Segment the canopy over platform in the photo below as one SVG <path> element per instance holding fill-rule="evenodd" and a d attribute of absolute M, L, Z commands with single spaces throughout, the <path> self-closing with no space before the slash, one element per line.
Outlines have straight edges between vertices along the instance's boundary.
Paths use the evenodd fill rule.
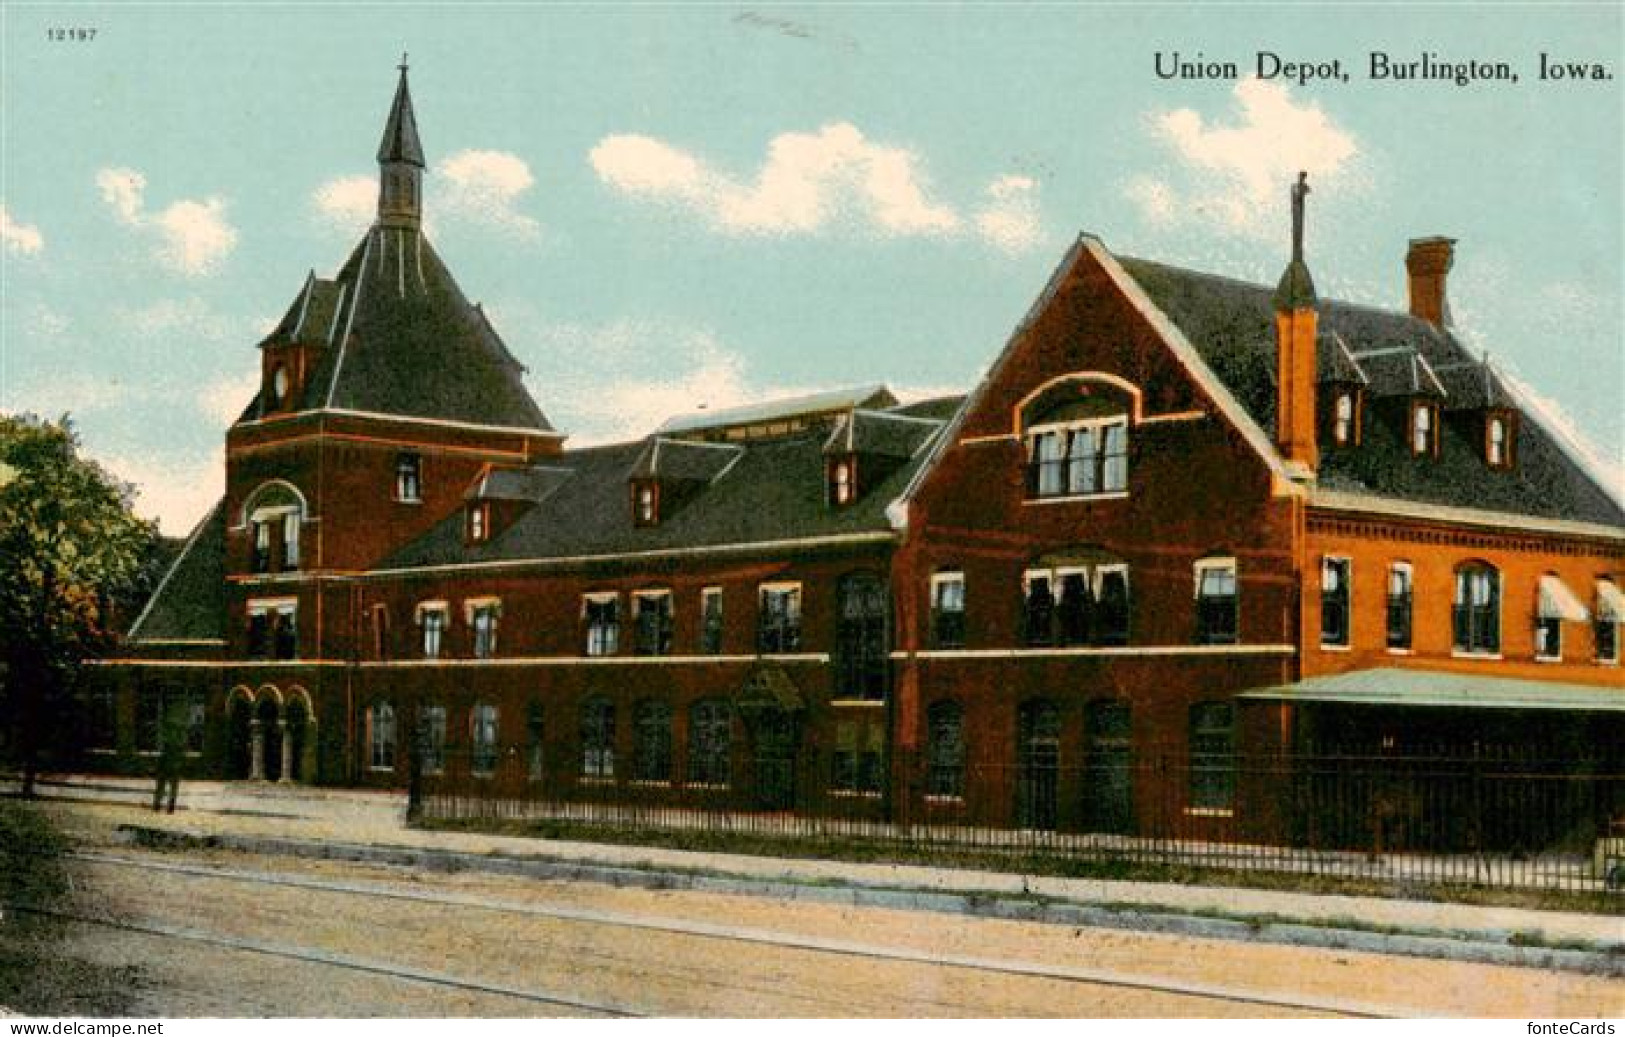
<path fill-rule="evenodd" d="M 1240 695 L 1241 699 L 1283 701 L 1293 703 L 1432 708 L 1625 712 L 1625 687 L 1610 687 L 1393 668 L 1375 668 L 1307 679 L 1296 683 L 1252 690 Z"/>

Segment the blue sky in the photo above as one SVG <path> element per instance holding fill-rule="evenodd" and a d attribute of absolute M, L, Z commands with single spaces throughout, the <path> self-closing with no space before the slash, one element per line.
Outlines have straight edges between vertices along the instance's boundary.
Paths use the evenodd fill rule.
<path fill-rule="evenodd" d="M 1620 5 L 1463 6 L 640 6 L 32 6 L 4 5 L 0 177 L 0 408 L 75 415 L 90 452 L 141 489 L 137 507 L 182 534 L 220 493 L 223 431 L 256 387 L 258 340 L 312 270 L 331 276 L 365 227 L 374 199 L 375 152 L 402 50 L 410 51 L 414 100 L 428 158 L 429 233 L 470 297 L 484 302 L 553 423 L 581 443 L 642 434 L 671 413 L 803 390 L 883 381 L 905 394 L 966 389 L 987 366 L 1078 230 L 1096 232 L 1115 250 L 1266 282 L 1278 276 L 1288 250 L 1286 185 L 1299 167 L 1311 171 L 1307 256 L 1322 294 L 1402 308 L 1406 239 L 1440 233 L 1461 239 L 1449 294 L 1460 329 L 1576 431 L 1616 486 L 1625 462 L 1625 345 L 1622 341 L 1622 18 Z M 1157 50 L 1251 66 L 1258 50 L 1346 65 L 1350 82 L 1166 81 L 1152 71 Z M 1508 61 L 1520 83 L 1370 82 L 1363 73 L 1373 49 L 1404 59 Z M 1538 55 L 1609 65 L 1612 81 L 1538 81 Z M 52 40 L 49 29 L 95 28 L 90 41 Z"/>

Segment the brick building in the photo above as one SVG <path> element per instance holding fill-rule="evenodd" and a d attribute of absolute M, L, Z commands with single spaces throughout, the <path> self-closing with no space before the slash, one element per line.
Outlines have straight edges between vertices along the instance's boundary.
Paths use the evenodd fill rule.
<path fill-rule="evenodd" d="M 260 349 L 264 387 L 227 433 L 227 486 L 91 693 L 90 753 L 109 769 L 139 770 L 171 703 L 191 709 L 195 770 L 237 778 L 400 786 L 414 745 L 425 770 L 514 775 L 558 795 L 620 796 L 751 809 L 811 809 L 836 797 L 865 816 L 1111 831 L 1143 830 L 1170 801 L 1188 818 L 1230 819 L 1266 804 L 1231 773 L 1237 753 L 1438 752 L 1465 744 L 1534 746 L 1542 757 L 1621 763 L 1625 710 L 1618 627 L 1625 618 L 1625 512 L 1486 361 L 1470 356 L 1452 331 L 1445 294 L 1453 241 L 1416 239 L 1408 253 L 1409 314 L 1318 298 L 1303 254 L 1304 185 L 1294 191 L 1293 256 L 1276 289 L 1116 255 L 1089 234 L 1075 242 L 984 378 L 965 395 L 902 405 L 880 385 L 671 419 L 640 441 L 570 450 L 522 385 L 521 369 L 479 307 L 469 303 L 420 229 L 423 156 L 403 71 L 380 148 L 379 217 L 333 279 L 309 277 Z M 1155 752 L 1175 762 L 1150 788 L 1133 762 Z"/>

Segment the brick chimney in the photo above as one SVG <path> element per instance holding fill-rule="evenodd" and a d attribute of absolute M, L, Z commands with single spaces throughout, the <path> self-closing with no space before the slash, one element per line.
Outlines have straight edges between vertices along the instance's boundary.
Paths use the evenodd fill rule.
<path fill-rule="evenodd" d="M 1447 276 L 1453 262 L 1455 239 L 1434 236 L 1410 240 L 1406 260 L 1409 295 L 1409 310 L 1412 315 L 1441 326 L 1451 323 L 1446 293 Z"/>
<path fill-rule="evenodd" d="M 1309 192 L 1305 173 L 1301 172 L 1291 190 L 1292 222 L 1292 258 L 1281 278 L 1273 298 L 1276 321 L 1278 356 L 1276 422 L 1276 444 L 1297 477 L 1311 479 L 1318 464 L 1316 401 L 1316 343 L 1318 332 L 1317 296 L 1303 254 L 1305 198 Z"/>

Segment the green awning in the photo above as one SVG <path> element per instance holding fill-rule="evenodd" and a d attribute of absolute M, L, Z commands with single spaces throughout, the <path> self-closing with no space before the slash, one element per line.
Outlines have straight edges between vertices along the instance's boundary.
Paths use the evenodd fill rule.
<path fill-rule="evenodd" d="M 1242 694 L 1239 698 L 1313 704 L 1370 705 L 1427 708 L 1594 711 L 1625 712 L 1625 676 L 1616 670 L 1605 671 L 1618 682 L 1613 687 L 1390 668 L 1375 668 L 1307 679 L 1298 683 L 1257 689 Z"/>

